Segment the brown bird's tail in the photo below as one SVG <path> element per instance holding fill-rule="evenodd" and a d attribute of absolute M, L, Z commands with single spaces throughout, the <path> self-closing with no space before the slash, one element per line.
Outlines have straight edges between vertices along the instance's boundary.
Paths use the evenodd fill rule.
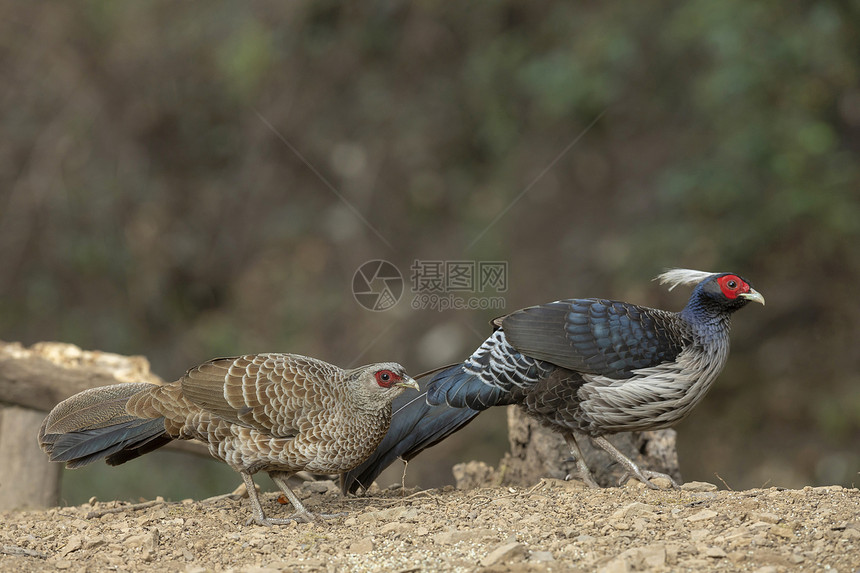
<path fill-rule="evenodd" d="M 132 396 L 159 386 L 147 383 L 124 383 L 83 391 L 59 403 L 49 414 L 41 426 L 38 438 L 40 446 L 49 456 L 50 460 L 65 462 L 67 468 L 76 468 L 103 458 L 110 465 L 118 465 L 161 447 L 172 440 L 165 432 L 164 418 L 141 418 L 130 415 L 126 410 L 126 404 Z"/>

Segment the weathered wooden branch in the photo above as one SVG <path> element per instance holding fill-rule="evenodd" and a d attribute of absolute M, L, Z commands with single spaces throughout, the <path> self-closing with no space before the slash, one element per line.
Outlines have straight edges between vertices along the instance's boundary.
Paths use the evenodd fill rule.
<path fill-rule="evenodd" d="M 0 343 L 0 401 L 46 412 L 51 410 L 57 403 L 70 396 L 86 389 L 122 382 L 149 382 L 160 385 L 163 381 L 151 372 L 148 361 L 142 356 L 128 357 L 110 353 L 83 350 L 71 344 L 48 342 L 40 342 L 27 349 L 18 343 Z"/>
<path fill-rule="evenodd" d="M 142 356 L 129 357 L 98 351 L 86 351 L 68 343 L 42 342 L 27 348 L 18 343 L 7 343 L 0 341 L 0 461 L 0 509 L 26 507 L 45 507 L 57 504 L 59 494 L 60 464 L 50 463 L 35 441 L 39 428 L 47 412 L 64 399 L 86 389 L 124 382 L 146 382 L 162 384 L 162 380 L 150 371 L 149 362 Z M 165 446 L 171 449 L 206 456 L 209 452 L 200 442 L 176 441 Z"/>

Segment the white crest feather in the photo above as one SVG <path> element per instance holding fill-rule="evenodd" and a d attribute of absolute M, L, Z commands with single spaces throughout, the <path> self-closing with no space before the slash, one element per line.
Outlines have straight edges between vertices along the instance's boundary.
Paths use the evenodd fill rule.
<path fill-rule="evenodd" d="M 660 284 L 669 284 L 668 290 L 670 291 L 680 285 L 694 285 L 699 283 L 716 273 L 707 272 L 689 269 L 669 269 L 657 276 L 654 280 L 658 280 Z"/>

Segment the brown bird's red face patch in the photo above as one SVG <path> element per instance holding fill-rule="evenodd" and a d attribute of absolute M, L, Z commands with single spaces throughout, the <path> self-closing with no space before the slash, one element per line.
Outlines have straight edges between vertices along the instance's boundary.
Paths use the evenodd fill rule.
<path fill-rule="evenodd" d="M 385 369 L 376 372 L 375 375 L 376 380 L 379 386 L 385 388 L 389 388 L 393 384 L 403 379 L 398 375 L 390 370 Z"/>

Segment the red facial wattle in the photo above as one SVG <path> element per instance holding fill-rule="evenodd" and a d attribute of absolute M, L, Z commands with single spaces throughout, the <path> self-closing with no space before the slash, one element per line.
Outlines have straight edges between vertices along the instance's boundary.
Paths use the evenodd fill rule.
<path fill-rule="evenodd" d="M 738 276 L 734 275 L 726 275 L 716 279 L 724 296 L 732 300 L 736 298 L 741 294 L 750 292 L 750 286 Z"/>
<path fill-rule="evenodd" d="M 386 388 L 390 387 L 393 384 L 402 378 L 390 370 L 381 370 L 375 373 L 376 380 L 379 386 Z"/>

